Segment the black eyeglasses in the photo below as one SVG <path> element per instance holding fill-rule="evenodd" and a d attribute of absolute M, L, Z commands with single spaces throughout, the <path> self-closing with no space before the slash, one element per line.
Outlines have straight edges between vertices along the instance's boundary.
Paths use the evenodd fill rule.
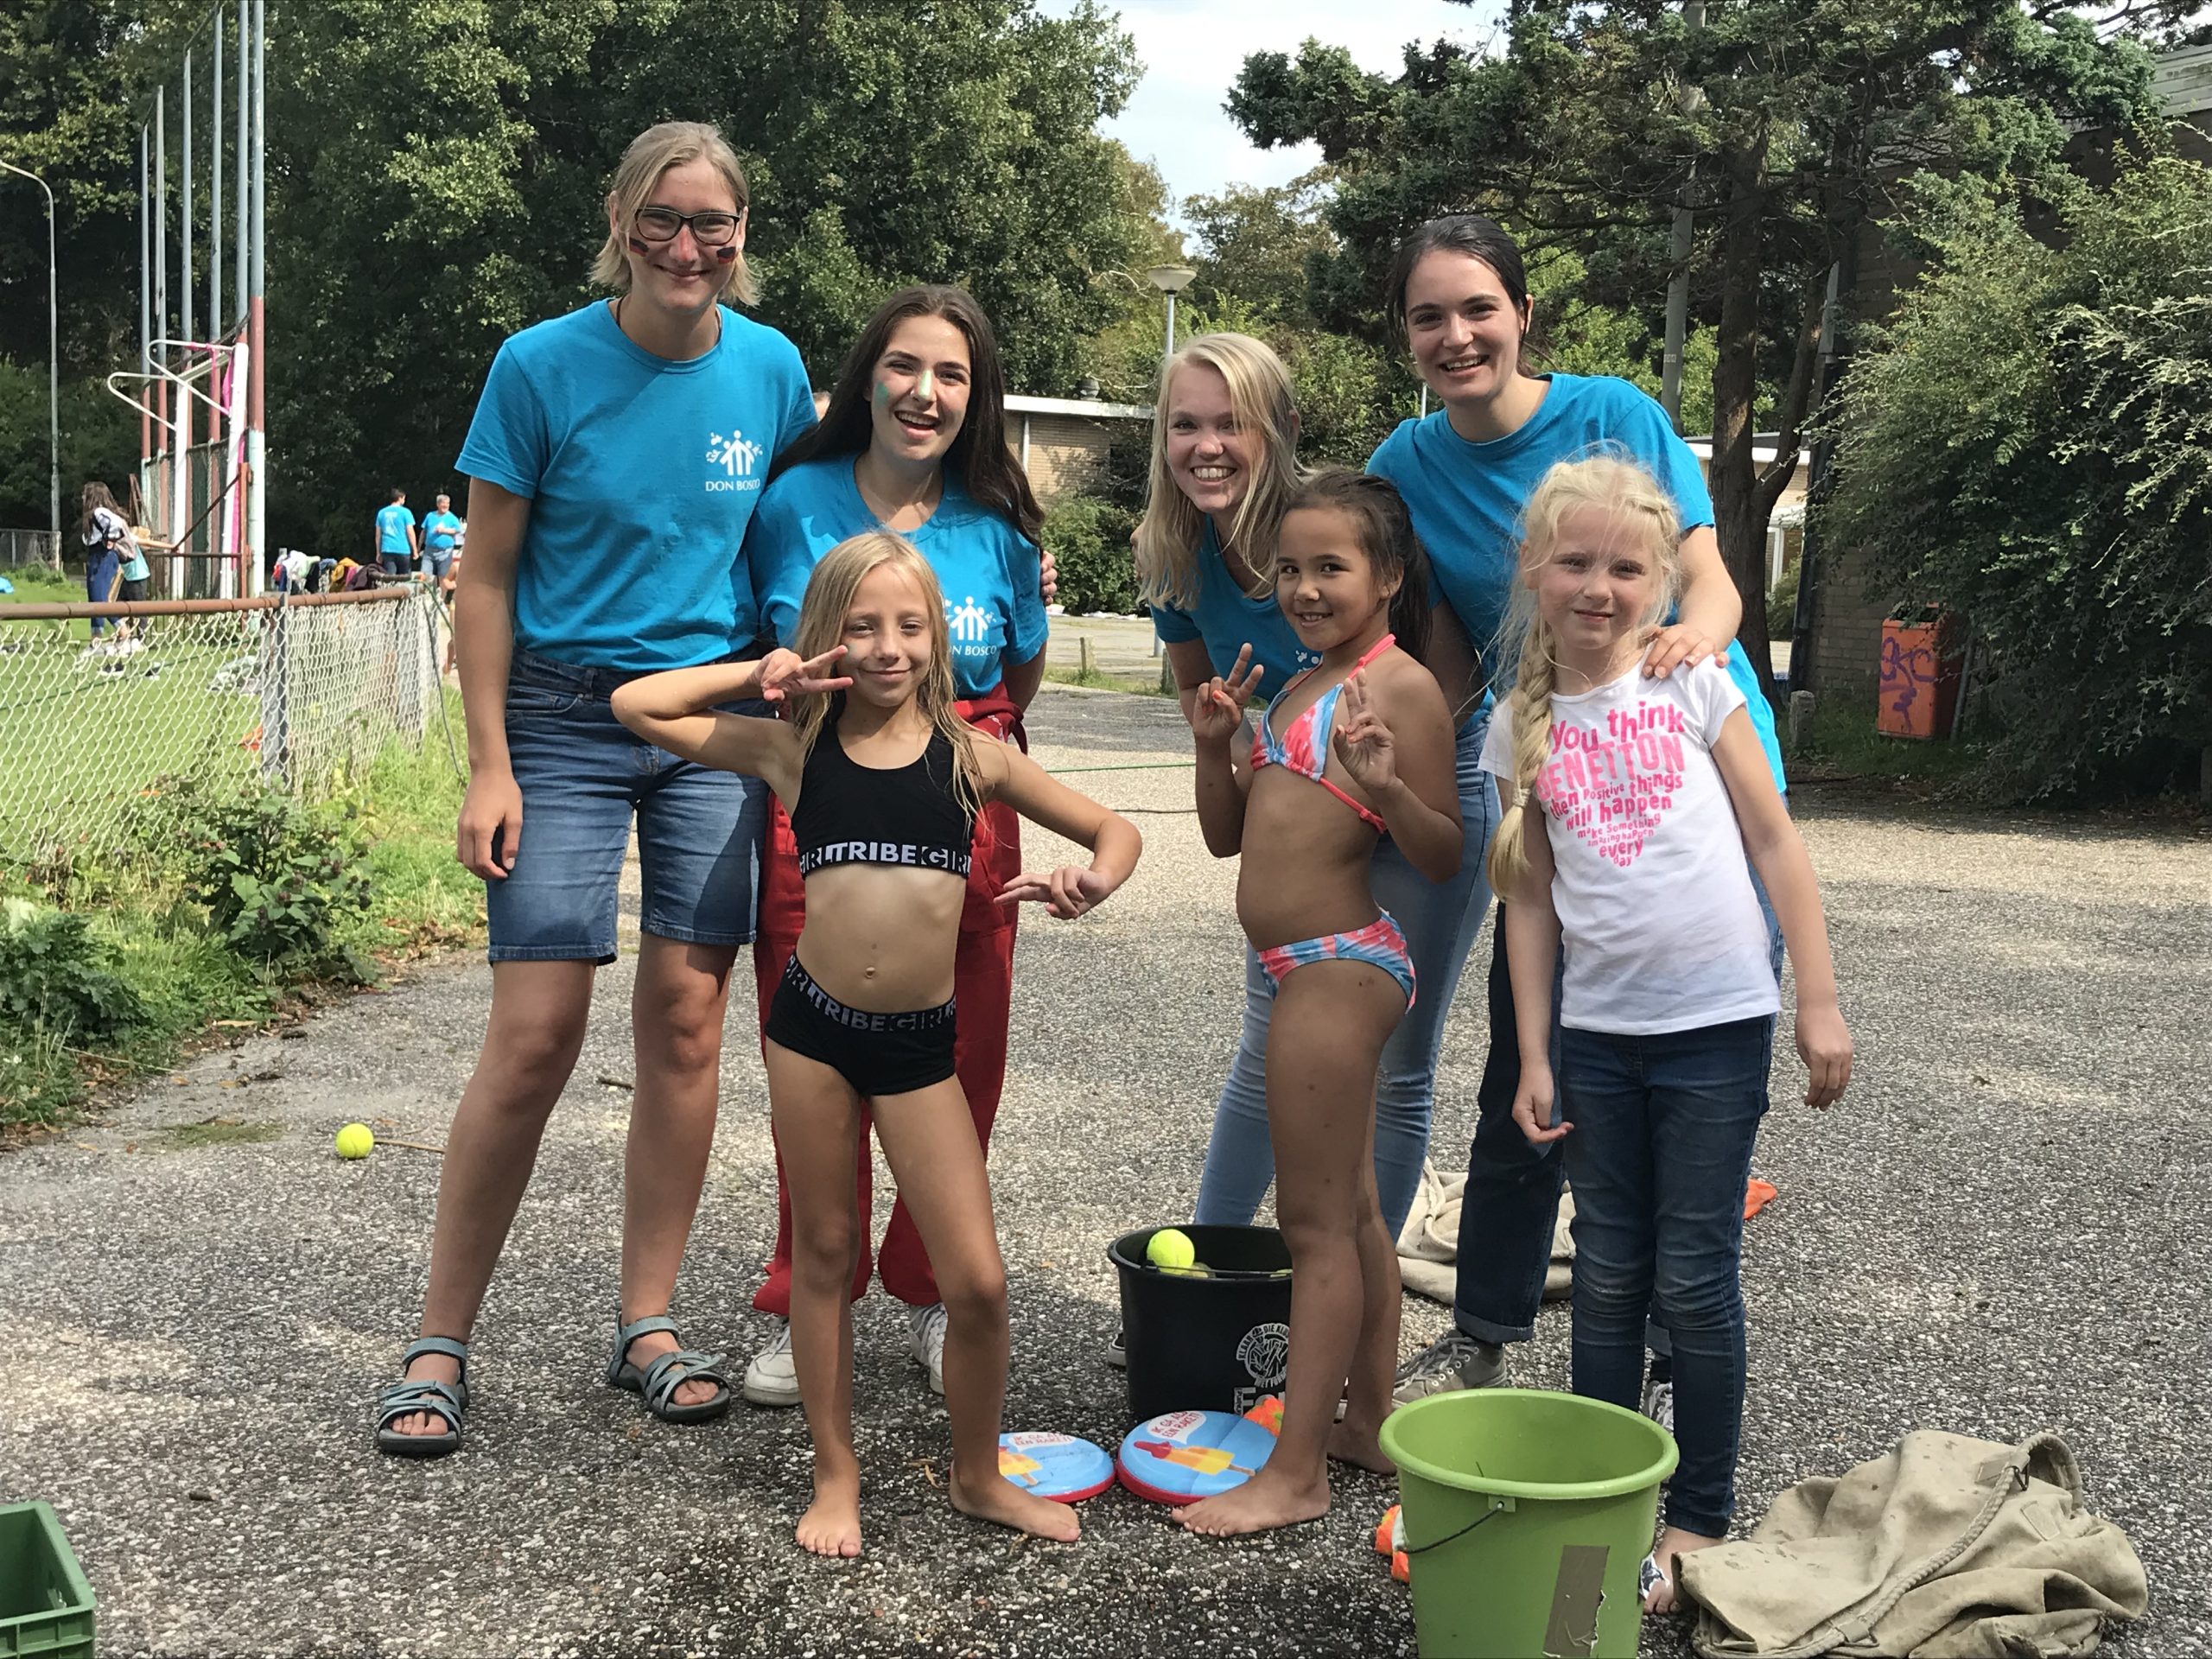
<path fill-rule="evenodd" d="M 689 226 L 695 240 L 702 246 L 716 247 L 730 245 L 736 238 L 742 216 L 718 210 L 686 214 L 662 206 L 650 206 L 639 209 L 632 222 L 637 234 L 645 240 L 658 243 L 672 241 L 683 227 Z"/>

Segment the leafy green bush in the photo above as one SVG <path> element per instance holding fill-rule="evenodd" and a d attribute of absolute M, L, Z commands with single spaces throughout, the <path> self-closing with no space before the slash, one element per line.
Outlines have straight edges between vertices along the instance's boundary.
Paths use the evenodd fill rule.
<path fill-rule="evenodd" d="M 20 897 L 0 900 L 0 1026 L 45 1030 L 59 1037 L 105 1038 L 142 1023 L 146 1011 L 137 993 L 112 969 L 113 952 L 91 933 L 86 916 L 44 907 Z"/>
<path fill-rule="evenodd" d="M 2127 165 L 2109 192 L 2084 191 L 2066 207 L 2064 245 L 2051 248 L 2029 234 L 2016 210 L 1992 207 L 1963 187 L 1924 186 L 1932 207 L 1916 228 L 1935 263 L 1850 372 L 1840 397 L 1837 487 L 1819 527 L 1828 543 L 1868 549 L 1878 591 L 1953 613 L 1973 630 L 1977 671 L 2000 728 L 1991 748 L 1991 785 L 2016 798 L 2196 781 L 2212 741 L 2212 586 L 2204 580 L 2212 535 L 2212 276 L 2205 263 L 2203 228 L 2212 222 L 2212 169 L 2165 157 Z"/>
<path fill-rule="evenodd" d="M 183 898 L 206 910 L 209 929 L 250 958 L 324 976 L 365 982 L 372 969 L 343 936 L 368 912 L 372 889 L 365 870 L 369 848 L 349 809 L 340 804 L 308 805 L 276 791 L 250 786 L 227 792 L 190 779 L 165 779 L 133 829 L 140 844 L 164 845 L 176 866 Z M 149 840 L 149 830 L 167 832 L 159 843 Z"/>
<path fill-rule="evenodd" d="M 1767 602 L 1768 638 L 1773 641 L 1788 643 L 1792 636 L 1800 583 L 1801 562 L 1789 564 L 1769 593 Z"/>
<path fill-rule="evenodd" d="M 1128 613 L 1137 607 L 1137 588 L 1130 538 L 1135 518 L 1125 509 L 1091 495 L 1071 495 L 1055 501 L 1047 511 L 1044 530 L 1045 545 L 1052 550 L 1058 564 L 1058 601 L 1071 616 L 1096 613 Z"/>

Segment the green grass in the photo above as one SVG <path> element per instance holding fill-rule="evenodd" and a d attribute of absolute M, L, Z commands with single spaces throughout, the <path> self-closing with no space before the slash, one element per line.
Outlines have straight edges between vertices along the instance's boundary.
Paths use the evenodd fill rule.
<path fill-rule="evenodd" d="M 1108 690 L 1157 696 L 1172 696 L 1173 692 L 1163 690 L 1158 672 L 1139 675 L 1112 674 L 1096 668 L 1087 672 L 1078 669 L 1048 666 L 1044 673 L 1047 682 L 1092 689 Z"/>
<path fill-rule="evenodd" d="M 218 1025 L 261 1024 L 341 991 L 344 988 L 255 964 L 207 932 L 204 913 L 181 898 L 165 849 L 124 844 L 106 847 L 50 870 L 48 887 L 15 889 L 87 914 L 115 969 L 145 1000 L 147 1020 L 124 1037 L 87 1046 L 41 1029 L 0 1034 L 0 1135 L 67 1122 L 98 1088 L 163 1072 Z M 329 792 L 334 808 L 352 813 L 367 843 L 370 909 L 338 941 L 385 967 L 435 949 L 463 946 L 481 936 L 482 886 L 454 860 L 454 826 L 465 788 L 435 718 L 420 749 L 395 741 L 359 774 L 338 777 Z M 457 693 L 446 692 L 457 747 L 461 717 Z M 251 1139 L 251 1134 L 223 1133 L 212 1139 Z"/>
<path fill-rule="evenodd" d="M 1954 785 L 1972 778 L 1983 764 L 1985 746 L 1967 736 L 1955 740 L 1916 740 L 1887 736 L 1876 730 L 1876 702 L 1872 697 L 1837 698 L 1823 696 L 1817 700 L 1813 726 L 1803 759 L 1792 757 L 1793 773 L 1808 759 L 1816 764 L 1806 769 L 1811 773 L 1840 779 L 1890 780 L 1934 787 Z"/>

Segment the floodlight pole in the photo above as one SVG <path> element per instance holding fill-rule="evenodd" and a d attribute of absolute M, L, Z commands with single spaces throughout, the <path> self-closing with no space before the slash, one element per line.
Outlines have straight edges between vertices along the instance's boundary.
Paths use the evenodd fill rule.
<path fill-rule="evenodd" d="M 12 163 L 0 162 L 0 168 L 32 181 L 46 194 L 48 209 L 49 251 L 49 505 L 53 539 L 52 561 L 56 570 L 62 567 L 60 496 L 59 480 L 58 395 L 58 302 L 54 197 L 43 178 Z"/>

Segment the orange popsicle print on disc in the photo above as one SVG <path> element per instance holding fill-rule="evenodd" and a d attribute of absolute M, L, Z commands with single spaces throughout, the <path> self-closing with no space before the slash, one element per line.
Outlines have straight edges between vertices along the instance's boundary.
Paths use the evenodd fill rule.
<path fill-rule="evenodd" d="M 1154 1457 L 1192 1469 L 1203 1474 L 1213 1475 L 1227 1471 L 1249 1476 L 1257 1471 L 1234 1464 L 1232 1453 L 1225 1448 L 1183 1446 L 1159 1440 L 1141 1440 L 1135 1442 L 1135 1448 Z"/>

